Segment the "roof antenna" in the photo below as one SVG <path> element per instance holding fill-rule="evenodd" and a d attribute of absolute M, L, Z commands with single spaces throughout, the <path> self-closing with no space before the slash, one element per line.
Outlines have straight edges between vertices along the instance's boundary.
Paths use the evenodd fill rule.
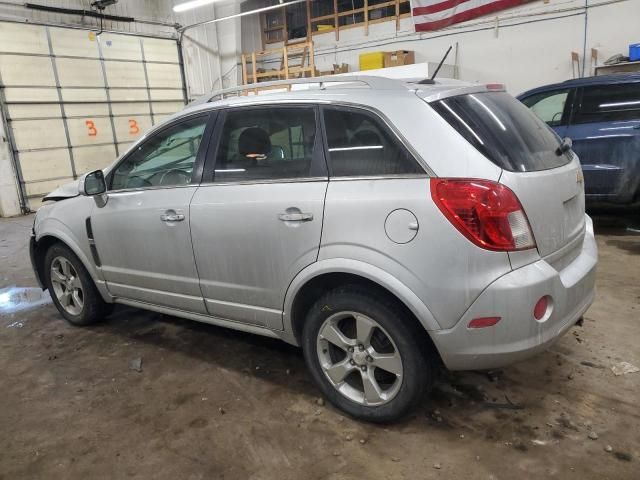
<path fill-rule="evenodd" d="M 418 84 L 431 84 L 429 85 L 435 84 L 435 78 L 439 72 L 449 54 L 453 47 L 454 46 L 450 46 L 441 60 L 434 72 L 431 78 L 425 79 L 418 82 Z"/>

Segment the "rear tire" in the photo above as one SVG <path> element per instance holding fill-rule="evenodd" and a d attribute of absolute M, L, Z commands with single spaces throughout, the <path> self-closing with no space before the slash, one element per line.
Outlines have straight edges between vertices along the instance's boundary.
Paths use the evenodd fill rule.
<path fill-rule="evenodd" d="M 78 258 L 67 246 L 57 242 L 49 248 L 45 256 L 44 264 L 45 282 L 54 303 L 61 315 L 70 323 L 77 326 L 85 326 L 93 324 L 99 321 L 110 312 L 112 306 L 103 300 L 86 268 Z"/>
<path fill-rule="evenodd" d="M 422 399 L 425 391 L 432 384 L 435 370 L 432 359 L 413 319 L 407 317 L 395 302 L 358 286 L 345 286 L 327 293 L 318 300 L 308 312 L 302 335 L 302 343 L 305 360 L 315 382 L 330 402 L 353 417 L 363 420 L 380 423 L 394 421 L 406 414 Z"/>

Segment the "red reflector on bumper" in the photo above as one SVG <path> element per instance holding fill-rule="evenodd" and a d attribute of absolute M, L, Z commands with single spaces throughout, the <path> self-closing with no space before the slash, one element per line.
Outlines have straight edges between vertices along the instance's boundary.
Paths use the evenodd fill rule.
<path fill-rule="evenodd" d="M 470 321 L 467 328 L 483 328 L 492 326 L 498 323 L 501 319 L 501 317 L 485 317 L 481 318 L 476 318 Z"/>
<path fill-rule="evenodd" d="M 547 312 L 549 304 L 550 296 L 544 296 L 540 298 L 534 307 L 533 315 L 536 320 L 540 320 L 544 317 Z"/>

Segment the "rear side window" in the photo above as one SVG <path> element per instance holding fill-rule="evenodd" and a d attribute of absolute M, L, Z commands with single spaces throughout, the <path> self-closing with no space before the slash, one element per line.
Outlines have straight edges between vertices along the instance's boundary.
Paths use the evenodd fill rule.
<path fill-rule="evenodd" d="M 324 112 L 324 120 L 327 137 L 330 170 L 333 177 L 356 176 L 374 176 L 424 173 L 413 157 L 397 140 L 387 129 L 378 118 L 368 112 L 346 109 L 325 107 Z"/>
<path fill-rule="evenodd" d="M 563 124 L 563 115 L 565 110 L 565 106 L 569 95 L 569 89 L 565 90 L 546 92 L 536 94 L 524 99 L 523 103 L 527 106 L 544 122 L 551 126 L 559 126 Z"/>
<path fill-rule="evenodd" d="M 509 171 L 522 172 L 537 171 L 555 168 L 566 164 L 571 160 L 569 154 L 557 155 L 556 150 L 560 144 L 560 138 L 541 120 L 524 105 L 505 92 L 486 92 L 475 94 L 463 95 L 444 99 L 431 104 L 438 113 L 471 144 L 496 165 Z"/>
<path fill-rule="evenodd" d="M 306 177 L 310 175 L 316 131 L 315 109 L 307 107 L 274 107 L 268 108 L 260 107 L 227 111 L 216 157 L 214 178 L 214 182 L 273 180 Z"/>
<path fill-rule="evenodd" d="M 589 123 L 640 119 L 640 83 L 630 83 L 632 84 L 612 85 L 607 85 L 584 87 L 581 102 L 573 122 L 578 124 L 585 123 Z"/>

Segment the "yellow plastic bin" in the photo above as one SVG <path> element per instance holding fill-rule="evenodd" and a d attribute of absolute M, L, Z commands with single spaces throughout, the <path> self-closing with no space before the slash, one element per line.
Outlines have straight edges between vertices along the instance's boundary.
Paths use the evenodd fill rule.
<path fill-rule="evenodd" d="M 380 69 L 384 67 L 384 60 L 385 54 L 381 51 L 379 52 L 372 52 L 364 53 L 359 55 L 359 67 L 360 71 L 363 71 L 375 69 Z"/>

